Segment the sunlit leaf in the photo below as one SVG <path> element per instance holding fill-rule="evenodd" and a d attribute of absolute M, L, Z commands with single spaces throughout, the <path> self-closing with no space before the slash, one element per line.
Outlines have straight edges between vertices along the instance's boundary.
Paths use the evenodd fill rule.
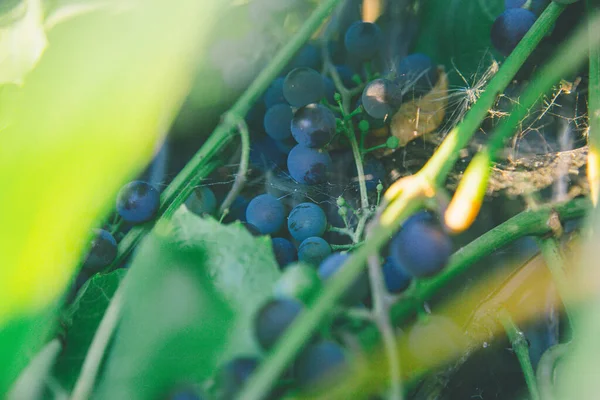
<path fill-rule="evenodd" d="M 51 332 L 48 322 L 53 320 L 52 312 L 78 264 L 89 230 L 112 205 L 118 188 L 142 169 L 153 153 L 189 87 L 194 60 L 206 52 L 206 33 L 218 20 L 216 12 L 228 5 L 226 1 L 179 1 L 176 8 L 169 0 L 133 1 L 130 8 L 119 13 L 98 11 L 55 26 L 48 34 L 49 45 L 35 69 L 28 74 L 22 87 L 4 87 L 0 94 L 0 180 L 3 185 L 3 195 L 0 201 L 0 281 L 2 296 L 0 304 L 0 351 L 3 361 L 0 371 L 0 392 L 5 392 L 6 387 Z"/>

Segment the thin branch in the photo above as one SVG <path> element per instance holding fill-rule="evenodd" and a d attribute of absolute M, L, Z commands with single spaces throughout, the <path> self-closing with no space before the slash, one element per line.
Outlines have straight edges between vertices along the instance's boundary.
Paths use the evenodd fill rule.
<path fill-rule="evenodd" d="M 498 317 L 505 330 L 521 366 L 527 387 L 528 387 L 531 400 L 540 400 L 540 394 L 538 388 L 535 374 L 531 362 L 527 340 L 521 330 L 516 325 L 508 312 L 505 309 L 500 311 Z"/>
<path fill-rule="evenodd" d="M 89 399 L 93 389 L 99 369 L 107 347 L 119 321 L 123 304 L 123 294 L 126 280 L 124 279 L 115 293 L 95 333 L 94 337 L 90 346 L 71 396 L 71 400 L 84 400 Z"/>
<path fill-rule="evenodd" d="M 240 163 L 234 184 L 220 207 L 220 213 L 225 214 L 229 212 L 229 208 L 235 199 L 242 190 L 246 182 L 249 162 L 250 144 L 250 139 L 247 126 L 244 120 L 240 120 L 238 123 L 238 131 L 240 135 L 242 148 L 241 153 Z"/>

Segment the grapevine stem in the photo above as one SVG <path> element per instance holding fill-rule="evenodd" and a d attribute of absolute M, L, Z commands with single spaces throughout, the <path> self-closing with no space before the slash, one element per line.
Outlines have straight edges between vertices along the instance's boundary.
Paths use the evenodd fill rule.
<path fill-rule="evenodd" d="M 358 179 L 361 202 L 361 207 L 363 212 L 368 212 L 369 206 L 368 195 L 367 191 L 361 152 L 357 142 L 355 134 L 353 129 L 349 129 L 348 136 L 351 146 L 357 170 Z M 351 126 L 351 121 L 347 123 Z"/>
<path fill-rule="evenodd" d="M 547 205 L 534 210 L 527 210 L 520 213 L 482 235 L 453 254 L 450 259 L 448 266 L 437 275 L 428 279 L 420 280 L 418 284 L 408 289 L 403 295 L 407 298 L 418 298 L 421 302 L 429 300 L 439 294 L 441 290 L 451 282 L 469 272 L 478 261 L 518 239 L 527 236 L 542 236 L 552 233 L 552 229 L 547 223 L 550 216 L 557 212 L 562 222 L 584 216 L 590 205 L 588 199 L 576 199 L 568 202 L 556 205 Z M 392 320 L 396 323 L 401 323 L 414 313 L 415 302 L 403 301 L 394 305 L 391 310 Z M 369 327 L 360 333 L 362 343 L 372 343 L 376 338 L 377 332 L 373 327 Z"/>
<path fill-rule="evenodd" d="M 566 265 L 562 252 L 557 239 L 553 237 L 541 238 L 537 239 L 538 246 L 540 247 L 541 253 L 552 275 L 555 284 L 568 316 L 572 329 L 575 321 L 575 314 L 573 302 L 573 294 L 569 280 L 565 272 L 564 266 Z"/>
<path fill-rule="evenodd" d="M 401 368 L 398 348 L 394 331 L 390 320 L 389 305 L 389 294 L 387 290 L 381 269 L 379 258 L 376 254 L 369 257 L 368 266 L 369 276 L 373 301 L 373 309 L 374 321 L 382 336 L 382 339 L 388 361 L 390 380 L 390 389 L 389 400 L 402 400 L 403 394 L 401 375 Z"/>
<path fill-rule="evenodd" d="M 499 311 L 498 317 L 505 330 L 521 366 L 529 392 L 531 400 L 540 400 L 540 394 L 538 388 L 535 374 L 531 362 L 527 340 L 521 330 L 517 327 L 509 313 L 504 309 Z"/>
<path fill-rule="evenodd" d="M 119 286 L 116 292 L 115 292 L 95 334 L 86 356 L 76 383 L 71 396 L 71 400 L 84 400 L 89 399 L 106 349 L 119 320 L 123 304 L 124 280 Z"/>
<path fill-rule="evenodd" d="M 220 213 L 224 215 L 229 212 L 229 208 L 237 196 L 241 191 L 246 182 L 249 161 L 250 143 L 250 139 L 248 129 L 244 120 L 238 120 L 238 131 L 240 135 L 242 148 L 239 168 L 233 186 L 220 207 Z"/>
<path fill-rule="evenodd" d="M 281 49 L 241 96 L 228 112 L 230 118 L 224 118 L 208 138 L 204 144 L 161 194 L 161 204 L 158 214 L 162 218 L 169 218 L 185 201 L 199 182 L 214 170 L 219 163 L 211 161 L 227 146 L 234 136 L 233 131 L 239 120 L 243 119 L 257 100 L 303 45 L 321 25 L 335 7 L 342 0 L 325 0 L 320 4 L 297 32 Z M 147 224 L 136 227 L 129 232 L 119 244 L 117 257 L 110 268 L 117 266 L 127 257 L 145 234 L 152 228 L 153 224 Z"/>

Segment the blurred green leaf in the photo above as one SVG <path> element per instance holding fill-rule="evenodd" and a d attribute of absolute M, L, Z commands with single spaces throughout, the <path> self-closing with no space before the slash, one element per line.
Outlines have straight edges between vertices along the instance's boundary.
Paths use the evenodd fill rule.
<path fill-rule="evenodd" d="M 26 75 L 35 67 L 47 45 L 47 41 L 43 23 L 43 11 L 42 0 L 23 0 L 19 2 L 9 2 L 10 9 L 2 9 L 0 17 L 0 84 L 12 83 L 17 84 L 22 84 Z"/>
<path fill-rule="evenodd" d="M 504 0 L 428 0 L 419 2 L 421 19 L 415 51 L 427 54 L 437 63 L 445 66 L 447 71 L 457 68 L 468 79 L 476 72 L 483 73 L 489 62 L 489 57 L 494 53 L 491 44 L 490 33 L 492 25 L 497 16 L 501 14 L 504 9 Z M 465 85 L 458 74 L 450 74 L 449 77 L 452 85 Z"/>
<path fill-rule="evenodd" d="M 207 258 L 206 269 L 216 290 L 224 296 L 228 303 L 237 313 L 235 328 L 221 357 L 221 362 L 239 354 L 257 354 L 259 350 L 253 336 L 253 328 L 252 323 L 255 312 L 272 294 L 274 285 L 281 275 L 280 269 L 274 257 L 271 245 L 271 239 L 267 236 L 253 237 L 240 222 L 225 226 L 210 218 L 202 219 L 182 206 L 174 216 L 172 236 L 183 248 L 201 249 Z"/>
<path fill-rule="evenodd" d="M 73 387 L 97 328 L 114 294 L 127 271 L 120 269 L 105 275 L 96 274 L 83 285 L 74 301 L 65 311 L 63 317 L 63 329 L 65 329 L 65 346 L 54 368 L 54 374 L 63 388 L 70 391 Z"/>
<path fill-rule="evenodd" d="M 217 12 L 228 5 L 228 1 L 206 0 L 202 1 L 182 0 L 174 8 L 172 2 L 164 0 L 132 1 L 129 8 L 118 11 L 100 11 L 71 19 L 47 32 L 49 45 L 35 69 L 27 75 L 22 87 L 4 86 L 0 92 L 0 177 L 4 194 L 0 200 L 0 289 L 3 295 L 0 304 L 0 393 L 5 393 L 8 386 L 51 333 L 59 301 L 79 262 L 90 230 L 113 206 L 116 193 L 122 184 L 136 175 L 152 156 L 189 88 L 194 61 L 207 53 L 207 33 L 219 20 Z"/>
<path fill-rule="evenodd" d="M 234 314 L 223 298 L 212 285 L 213 278 L 205 267 L 216 262 L 204 248 L 183 246 L 170 234 L 173 229 L 170 222 L 163 222 L 142 242 L 130 268 L 125 286 L 124 303 L 121 320 L 98 392 L 98 398 L 116 400 L 155 399 L 168 392 L 175 385 L 202 381 L 209 376 L 217 364 L 218 358 L 232 331 Z"/>

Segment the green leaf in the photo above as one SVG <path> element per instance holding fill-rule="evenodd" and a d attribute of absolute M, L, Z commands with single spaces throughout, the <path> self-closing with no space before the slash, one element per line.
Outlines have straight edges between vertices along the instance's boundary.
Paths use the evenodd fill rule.
<path fill-rule="evenodd" d="M 120 269 L 105 275 L 97 274 L 87 281 L 80 290 L 78 296 L 65 312 L 63 318 L 63 327 L 66 333 L 64 349 L 57 361 L 54 371 L 55 376 L 63 388 L 70 391 L 73 387 L 97 328 L 114 294 L 127 271 Z"/>
<path fill-rule="evenodd" d="M 497 16 L 501 14 L 504 9 L 504 0 L 429 0 L 420 2 L 420 12 L 421 18 L 415 51 L 427 54 L 437 63 L 445 66 L 447 71 L 452 71 L 455 67 L 469 80 L 474 73 L 483 73 L 489 63 L 492 54 L 497 55 L 492 49 L 490 35 L 492 25 Z M 451 84 L 464 86 L 465 83 L 456 72 L 449 75 Z"/>
<path fill-rule="evenodd" d="M 253 336 L 252 320 L 255 312 L 272 295 L 274 284 L 282 274 L 273 254 L 269 236 L 253 237 L 240 222 L 229 225 L 223 225 L 211 218 L 201 218 L 182 207 L 174 214 L 172 237 L 185 248 L 200 249 L 207 257 L 206 267 L 216 290 L 222 294 L 237 314 L 236 327 L 221 358 L 221 362 L 239 354 L 256 354 L 259 350 Z"/>
<path fill-rule="evenodd" d="M 180 0 L 175 8 L 168 0 L 128 1 L 129 7 L 118 12 L 99 11 L 71 19 L 47 32 L 49 45 L 36 67 L 26 77 L 21 87 L 4 86 L 0 92 L 0 177 L 5 195 L 0 197 L 0 289 L 3 298 L 0 304 L 0 393 L 4 393 L 31 356 L 36 353 L 52 331 L 61 296 L 74 274 L 85 247 L 90 228 L 98 223 L 113 206 L 118 188 L 138 173 L 151 158 L 188 90 L 195 60 L 207 54 L 207 33 L 219 20 L 219 12 L 230 3 L 220 0 Z"/>
<path fill-rule="evenodd" d="M 163 396 L 177 384 L 202 382 L 211 374 L 234 326 L 233 313 L 223 298 L 212 285 L 213 278 L 206 267 L 221 261 L 212 258 L 212 254 L 201 247 L 184 246 L 169 233 L 173 231 L 172 223 L 163 221 L 142 242 L 130 268 L 124 290 L 124 303 L 120 324 L 106 365 L 105 374 L 97 390 L 98 398 L 116 400 L 154 399 Z"/>

